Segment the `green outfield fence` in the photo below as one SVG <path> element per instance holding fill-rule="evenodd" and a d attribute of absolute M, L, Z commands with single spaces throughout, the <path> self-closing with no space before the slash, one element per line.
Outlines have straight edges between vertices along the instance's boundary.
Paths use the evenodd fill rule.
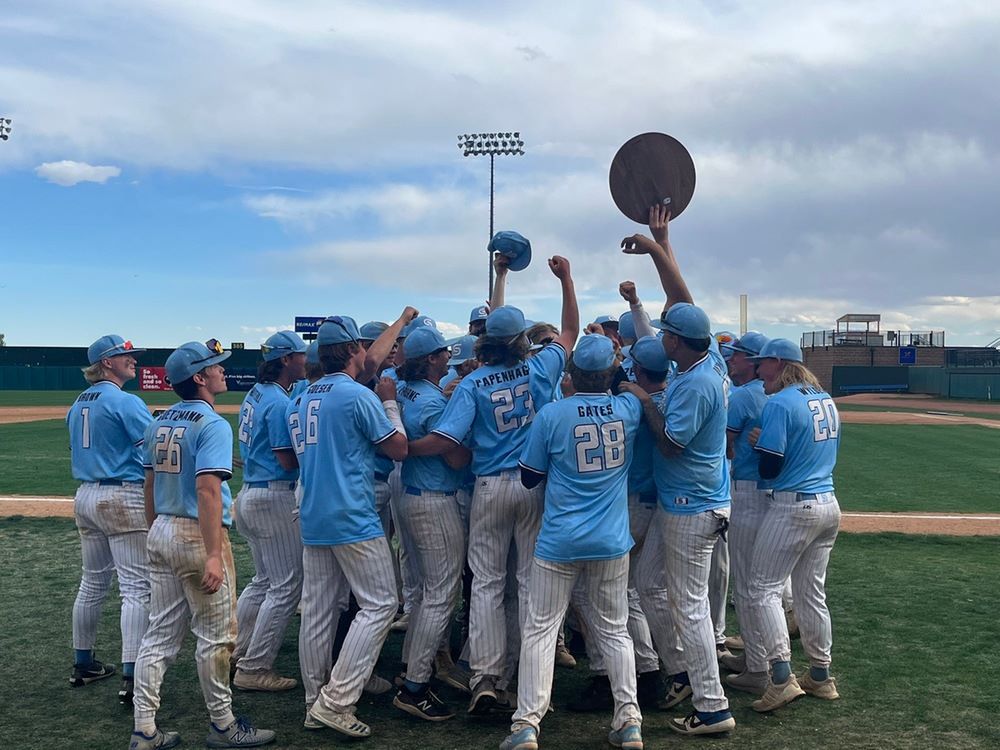
<path fill-rule="evenodd" d="M 986 400 L 1000 400 L 1000 368 L 975 367 L 971 368 L 912 366 L 863 367 L 859 366 L 834 366 L 832 376 L 832 395 L 837 396 L 867 392 L 903 392 L 932 395 L 941 397 Z"/>

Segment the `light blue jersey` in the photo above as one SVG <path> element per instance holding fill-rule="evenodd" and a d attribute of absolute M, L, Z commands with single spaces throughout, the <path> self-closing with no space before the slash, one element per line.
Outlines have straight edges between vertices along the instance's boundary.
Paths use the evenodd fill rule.
<path fill-rule="evenodd" d="M 152 420 L 149 410 L 143 401 L 133 394 L 126 393 L 116 384 L 109 381 L 100 381 L 81 393 L 67 413 L 66 420 L 70 435 L 72 476 L 80 482 L 98 482 L 104 480 L 142 482 L 144 477 L 141 449 L 146 428 Z"/>
<path fill-rule="evenodd" d="M 283 469 L 274 454 L 275 450 L 292 448 L 286 414 L 290 400 L 286 391 L 278 383 L 257 383 L 248 393 L 241 406 L 237 433 L 240 453 L 244 464 L 244 482 L 295 481 L 298 475 L 298 469 L 287 471 Z"/>
<path fill-rule="evenodd" d="M 232 523 L 232 496 L 227 481 L 232 476 L 233 432 L 229 422 L 214 411 L 211 405 L 201 400 L 181 401 L 169 408 L 146 428 L 144 447 L 144 467 L 154 471 L 154 506 L 157 514 L 198 519 L 198 504 L 196 481 L 198 475 L 208 473 L 221 474 L 222 524 L 228 528 Z"/>
<path fill-rule="evenodd" d="M 774 480 L 760 481 L 758 488 L 804 493 L 833 492 L 833 472 L 836 462 L 839 443 L 840 419 L 833 399 L 821 389 L 800 384 L 788 386 L 767 400 L 761 416 L 761 430 L 756 449 L 784 457 L 783 469 Z"/>
<path fill-rule="evenodd" d="M 473 453 L 471 469 L 476 476 L 488 476 L 517 468 L 519 457 L 537 408 L 552 401 L 567 360 L 565 350 L 557 343 L 545 347 L 534 356 L 510 368 L 499 365 L 483 366 L 466 376 L 456 388 L 439 422 L 432 431 L 461 444 L 471 430 L 471 446 Z"/>
<path fill-rule="evenodd" d="M 611 395 L 578 393 L 540 409 L 528 436 L 520 460 L 520 466 L 547 475 L 544 512 L 534 554 L 541 559 L 558 562 L 615 559 L 627 553 L 633 544 L 630 532 L 627 496 L 627 480 L 642 412 L 641 402 L 631 394 Z"/>
<path fill-rule="evenodd" d="M 684 372 L 678 372 L 667 387 L 665 402 L 665 431 L 667 438 L 683 451 L 678 455 L 666 459 L 658 451 L 654 458 L 654 475 L 660 504 L 668 512 L 695 513 L 728 506 L 730 499 L 730 479 L 725 455 L 729 381 L 724 368 L 707 352 L 697 363 Z"/>
<path fill-rule="evenodd" d="M 425 436 L 435 427 L 448 402 L 439 387 L 425 380 L 407 382 L 397 395 L 401 407 L 402 419 L 409 440 L 416 440 Z M 402 464 L 401 477 L 404 486 L 439 492 L 455 492 L 465 484 L 465 471 L 451 469 L 441 456 L 408 457 Z"/>
<path fill-rule="evenodd" d="M 303 543 L 307 545 L 338 545 L 370 540 L 385 535 L 376 512 L 373 479 L 376 445 L 396 434 L 375 394 L 342 371 L 324 377 L 311 385 L 300 398 L 298 410 L 289 421 L 294 446 L 298 438 L 296 432 L 301 431 L 302 450 L 300 468 L 304 488 L 300 511 L 300 523 Z"/>
<path fill-rule="evenodd" d="M 442 377 L 438 384 L 441 389 L 444 389 L 448 384 L 460 376 L 458 374 L 457 368 L 451 367 L 446 375 Z"/>
<path fill-rule="evenodd" d="M 651 502 L 655 502 L 656 494 L 656 488 L 654 478 L 654 455 L 660 454 L 655 437 L 644 420 L 638 428 L 636 435 L 634 454 L 629 473 L 628 484 L 628 494 L 637 494 L 645 501 L 652 495 Z M 650 392 L 650 397 L 662 414 L 666 391 Z"/>
<path fill-rule="evenodd" d="M 741 386 L 735 387 L 731 390 L 727 421 L 727 430 L 736 434 L 734 441 L 734 456 L 732 460 L 732 478 L 741 481 L 759 481 L 759 456 L 750 444 L 748 439 L 751 431 L 761 425 L 761 413 L 767 400 L 762 381 L 757 378 Z"/>
<path fill-rule="evenodd" d="M 626 354 L 620 365 L 626 376 L 629 382 L 636 382 L 634 371 L 634 364 L 631 356 Z"/>
<path fill-rule="evenodd" d="M 294 383 L 289 394 L 289 399 L 293 401 L 304 392 L 310 386 L 310 382 L 307 378 L 303 378 Z"/>

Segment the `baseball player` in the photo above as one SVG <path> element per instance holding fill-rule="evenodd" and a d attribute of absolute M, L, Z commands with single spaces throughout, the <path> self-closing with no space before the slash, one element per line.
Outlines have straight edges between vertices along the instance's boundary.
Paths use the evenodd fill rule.
<path fill-rule="evenodd" d="M 490 310 L 489 305 L 482 305 L 472 309 L 469 320 L 468 329 L 469 335 L 476 337 L 482 336 L 485 331 L 485 322 Z"/>
<path fill-rule="evenodd" d="M 351 737 L 368 737 L 371 728 L 355 717 L 355 706 L 369 678 L 397 608 L 396 588 L 391 555 L 375 505 L 373 481 L 375 448 L 396 461 L 406 457 L 406 440 L 395 404 L 395 389 L 390 380 L 379 398 L 355 379 L 364 373 L 366 356 L 355 321 L 347 317 L 331 316 L 320 327 L 317 338 L 320 359 L 326 376 L 309 387 L 300 399 L 297 421 L 290 420 L 290 430 L 302 431 L 301 473 L 305 486 L 300 511 L 304 573 L 299 651 L 307 707 L 306 728 L 321 728 L 322 724 Z M 337 606 L 347 585 L 362 608 L 350 626 L 336 663 L 330 668 Z M 386 414 L 385 404 L 389 404 L 395 425 Z"/>
<path fill-rule="evenodd" d="M 254 561 L 255 575 L 239 596 L 237 607 L 238 634 L 234 656 L 238 662 L 232 684 L 240 689 L 273 692 L 293 689 L 297 680 L 275 674 L 273 667 L 289 621 L 299 602 L 302 582 L 302 547 L 298 521 L 296 516 L 295 485 L 298 474 L 298 462 L 292 446 L 286 419 L 290 387 L 304 376 L 307 345 L 292 331 L 281 331 L 270 336 L 261 348 L 263 360 L 258 368 L 257 382 L 241 404 L 238 432 L 239 448 L 244 465 L 243 487 L 236 500 L 238 530 L 247 540 Z"/>
<path fill-rule="evenodd" d="M 800 347 L 787 339 L 771 339 L 755 358 L 765 393 L 771 395 L 762 409 L 760 430 L 751 437 L 759 458 L 760 486 L 767 489 L 771 497 L 753 547 L 749 583 L 753 625 L 770 665 L 770 678 L 764 695 L 751 706 L 759 712 L 773 711 L 805 693 L 830 701 L 839 697 L 834 678 L 830 676 L 832 629 L 825 593 L 826 570 L 839 527 L 841 512 L 835 495 L 832 476 L 836 462 L 840 431 L 839 415 L 833 400 L 822 388 L 813 374 L 804 365 Z M 798 680 L 791 672 L 790 645 L 781 599 L 785 581 L 791 576 L 802 645 L 811 666 Z"/>
<path fill-rule="evenodd" d="M 636 433 L 642 417 L 641 403 L 631 394 L 607 395 L 617 369 L 615 348 L 609 337 L 589 334 L 579 341 L 568 368 L 576 393 L 539 410 L 520 458 L 523 485 L 531 489 L 546 479 L 544 516 L 534 551 L 519 666 L 518 701 L 509 736 L 500 746 L 502 750 L 536 749 L 539 725 L 550 703 L 556 641 L 575 586 L 581 579 L 590 603 L 596 611 L 591 638 L 600 642 L 614 697 L 614 712 L 609 740 L 613 746 L 642 750 L 641 717 L 636 694 L 635 658 L 627 627 L 629 550 L 632 546 L 628 519 L 627 482 Z"/>
<path fill-rule="evenodd" d="M 457 496 L 465 481 L 465 473 L 457 466 L 468 462 L 469 450 L 457 445 L 448 456 L 452 466 L 439 456 L 409 457 L 403 462 L 401 478 L 404 490 L 398 506 L 400 511 L 398 520 L 411 544 L 411 555 L 418 569 L 420 585 L 413 606 L 403 646 L 404 678 L 393 704 L 407 713 L 429 721 L 442 721 L 453 717 L 453 712 L 428 688 L 434 661 L 440 645 L 447 637 L 452 613 L 461 589 L 461 577 L 465 561 L 465 529 Z M 450 354 L 444 338 L 436 328 L 424 327 L 411 332 L 404 342 L 405 361 L 399 372 L 406 384 L 398 392 L 404 426 L 410 439 L 416 440 L 428 434 L 436 425 L 448 401 L 437 383 L 447 371 Z"/>
<path fill-rule="evenodd" d="M 727 676 L 725 681 L 730 687 L 760 695 L 767 687 L 767 665 L 762 644 L 757 640 L 751 621 L 752 615 L 748 576 L 752 551 L 768 502 L 765 491 L 757 488 L 760 477 L 758 467 L 759 461 L 749 441 L 750 432 L 760 426 L 760 415 L 767 398 L 762 381 L 757 377 L 756 364 L 750 357 L 757 355 L 768 338 L 752 330 L 721 349 L 729 353 L 728 366 L 733 385 L 727 419 L 727 440 L 732 462 L 732 508 L 729 533 L 729 545 L 732 566 L 734 603 L 741 625 L 744 647 L 742 656 L 719 657 L 722 666 L 738 673 Z"/>
<path fill-rule="evenodd" d="M 144 350 L 135 348 L 131 343 L 114 334 L 101 337 L 88 348 L 89 365 L 83 372 L 90 385 L 76 400 L 65 417 L 70 435 L 72 476 L 81 483 L 74 500 L 74 513 L 81 541 L 82 578 L 73 609 L 72 623 L 75 658 L 70 684 L 76 688 L 115 674 L 114 666 L 97 661 L 93 653 L 102 606 L 111 584 L 113 572 L 118 574 L 121 602 L 122 667 L 123 683 L 118 696 L 123 703 L 132 703 L 134 664 L 140 642 L 148 624 L 149 585 L 146 573 L 146 526 L 142 494 L 143 474 L 141 452 L 145 429 L 152 419 L 148 408 L 137 396 L 123 392 L 122 386 L 135 377 L 136 355 Z"/>
<path fill-rule="evenodd" d="M 274 731 L 255 728 L 248 719 L 234 717 L 228 669 L 236 635 L 236 579 L 228 529 L 232 524 L 230 491 L 226 480 L 232 476 L 233 431 L 228 422 L 214 411 L 215 396 L 227 390 L 222 361 L 229 357 L 217 339 L 183 344 L 166 359 L 166 375 L 181 401 L 161 414 L 146 430 L 144 446 L 145 510 L 149 528 L 147 542 L 151 588 L 150 621 L 135 664 L 134 727 L 129 750 L 149 750 L 174 747 L 181 742 L 178 733 L 158 729 L 155 716 L 160 704 L 160 689 L 168 665 L 176 659 L 189 626 L 197 639 L 196 658 L 200 683 L 212 723 L 205 743 L 210 747 L 255 747 L 275 741 Z"/>
<path fill-rule="evenodd" d="M 478 336 L 467 335 L 454 342 L 451 346 L 451 356 L 448 362 L 449 369 L 446 375 L 439 381 L 438 385 L 448 397 L 460 379 L 479 366 L 478 362 L 475 358 L 475 344 L 478 339 Z M 454 383 L 451 388 L 447 388 L 450 383 Z"/>
<path fill-rule="evenodd" d="M 497 690 L 507 652 L 504 593 L 507 577 L 507 563 L 512 544 L 516 545 L 519 611 L 522 627 L 527 613 L 527 583 L 535 540 L 541 522 L 542 498 L 539 489 L 528 490 L 521 484 L 516 464 L 537 408 L 550 401 L 564 369 L 566 357 L 579 333 L 579 316 L 569 262 L 559 255 L 549 260 L 549 267 L 562 285 L 562 334 L 530 359 L 523 312 L 511 306 L 494 307 L 487 320 L 486 333 L 477 343 L 477 358 L 484 364 L 458 385 L 433 433 L 411 444 L 411 456 L 443 454 L 471 433 L 473 457 L 471 469 L 477 478 L 470 514 L 469 564 L 474 574 L 471 607 L 470 638 L 470 666 L 473 671 L 470 713 L 483 713 L 497 705 Z"/>

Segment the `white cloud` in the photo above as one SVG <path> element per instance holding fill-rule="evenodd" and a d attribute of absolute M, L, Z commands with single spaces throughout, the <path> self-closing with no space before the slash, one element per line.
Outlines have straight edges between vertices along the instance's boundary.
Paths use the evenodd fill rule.
<path fill-rule="evenodd" d="M 35 168 L 35 173 L 43 179 L 64 187 L 73 186 L 81 182 L 91 182 L 103 184 L 109 179 L 117 177 L 121 174 L 121 168 L 114 166 L 98 166 L 70 160 L 63 160 L 56 162 L 46 162 Z"/>

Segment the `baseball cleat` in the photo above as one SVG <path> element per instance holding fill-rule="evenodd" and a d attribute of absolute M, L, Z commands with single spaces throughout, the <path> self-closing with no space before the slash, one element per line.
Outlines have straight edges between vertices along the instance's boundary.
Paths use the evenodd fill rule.
<path fill-rule="evenodd" d="M 315 704 L 309 709 L 309 716 L 313 721 L 338 731 L 348 736 L 356 738 L 362 738 L 370 736 L 371 730 L 368 725 L 358 720 L 352 712 L 336 712 L 326 707 L 321 700 L 317 700 Z"/>
<path fill-rule="evenodd" d="M 174 732 L 165 732 L 157 729 L 152 736 L 147 736 L 140 732 L 133 732 L 130 741 L 129 750 L 167 750 L 175 747 L 179 745 L 181 741 L 180 733 Z"/>
<path fill-rule="evenodd" d="M 484 715 L 497 705 L 497 693 L 495 685 L 495 678 L 487 675 L 483 677 L 473 690 L 473 694 L 468 707 L 468 713 L 475 715 Z"/>
<path fill-rule="evenodd" d="M 465 693 L 471 695 L 471 690 L 469 684 L 471 675 L 468 671 L 463 669 L 453 661 L 447 651 L 441 651 L 435 656 L 434 670 L 436 678 L 447 685 Z"/>
<path fill-rule="evenodd" d="M 826 700 L 835 700 L 840 698 L 839 693 L 837 690 L 835 678 L 829 676 L 826 680 L 820 681 L 813 680 L 808 669 L 802 676 L 798 678 L 800 686 L 805 693 L 814 697 Z"/>
<path fill-rule="evenodd" d="M 612 729 L 609 733 L 608 740 L 611 745 L 622 750 L 643 750 L 644 746 L 641 734 L 641 730 L 639 724 L 635 723 L 629 723 L 617 730 Z"/>
<path fill-rule="evenodd" d="M 405 712 L 418 718 L 434 722 L 444 721 L 453 718 L 454 714 L 449 710 L 448 706 L 426 687 L 418 693 L 413 693 L 405 688 L 401 689 L 393 699 L 393 705 Z"/>
<path fill-rule="evenodd" d="M 405 632 L 408 628 L 410 616 L 410 613 L 405 613 L 391 623 L 390 630 L 396 632 Z"/>
<path fill-rule="evenodd" d="M 680 734 L 689 736 L 723 734 L 731 731 L 736 727 L 736 722 L 729 711 L 722 711 L 707 715 L 695 711 L 683 718 L 672 718 L 668 723 L 669 728 Z"/>
<path fill-rule="evenodd" d="M 221 729 L 211 723 L 209 733 L 206 738 L 206 746 L 213 748 L 234 748 L 257 747 L 265 745 L 275 741 L 276 735 L 274 731 L 265 729 L 256 729 L 247 717 L 239 717 L 229 727 Z"/>
<path fill-rule="evenodd" d="M 723 681 L 727 687 L 760 696 L 764 695 L 768 686 L 768 677 L 766 672 L 752 672 L 744 671 L 738 674 L 734 674 L 726 675 Z"/>
<path fill-rule="evenodd" d="M 746 658 L 744 653 L 736 655 L 727 650 L 725 654 L 720 653 L 718 661 L 721 668 L 731 672 L 739 673 L 745 671 L 746 667 Z"/>
<path fill-rule="evenodd" d="M 128 677 L 124 677 L 118 693 L 119 702 L 124 705 L 129 706 L 133 706 L 134 688 L 134 678 Z"/>
<path fill-rule="evenodd" d="M 365 684 L 363 690 L 366 693 L 373 695 L 381 695 L 393 690 L 393 684 L 389 681 L 379 676 L 373 672 Z"/>
<path fill-rule="evenodd" d="M 782 684 L 769 683 L 762 697 L 752 703 L 752 708 L 759 712 L 767 712 L 775 710 L 784 706 L 805 694 L 805 692 L 800 686 L 793 673 L 786 682 Z"/>
<path fill-rule="evenodd" d="M 256 672 L 246 672 L 239 669 L 232 681 L 234 687 L 246 691 L 269 692 L 281 692 L 293 689 L 298 685 L 296 679 L 280 676 L 272 670 Z"/>
<path fill-rule="evenodd" d="M 746 647 L 742 635 L 735 635 L 733 636 L 728 636 L 725 641 L 725 646 L 729 649 L 743 650 Z"/>
<path fill-rule="evenodd" d="M 537 732 L 533 727 L 525 726 L 509 735 L 499 746 L 500 750 L 538 750 Z"/>
<path fill-rule="evenodd" d="M 303 724 L 304 729 L 312 731 L 324 729 L 325 725 L 313 718 L 310 714 L 311 707 L 307 707 L 305 717 Z"/>
<path fill-rule="evenodd" d="M 674 675 L 671 681 L 670 686 L 665 697 L 659 704 L 660 708 L 669 709 L 679 704 L 692 695 L 693 691 L 689 683 L 686 673 L 678 675 Z M 683 677 L 681 680 L 676 679 Z"/>
<path fill-rule="evenodd" d="M 557 646 L 555 654 L 555 665 L 560 667 L 569 668 L 575 668 L 577 664 L 575 657 L 568 650 L 565 645 L 561 644 Z"/>
<path fill-rule="evenodd" d="M 75 665 L 71 676 L 69 680 L 70 685 L 74 687 L 80 687 L 111 676 L 116 673 L 115 666 L 110 664 L 104 664 L 95 659 L 89 665 Z"/>

